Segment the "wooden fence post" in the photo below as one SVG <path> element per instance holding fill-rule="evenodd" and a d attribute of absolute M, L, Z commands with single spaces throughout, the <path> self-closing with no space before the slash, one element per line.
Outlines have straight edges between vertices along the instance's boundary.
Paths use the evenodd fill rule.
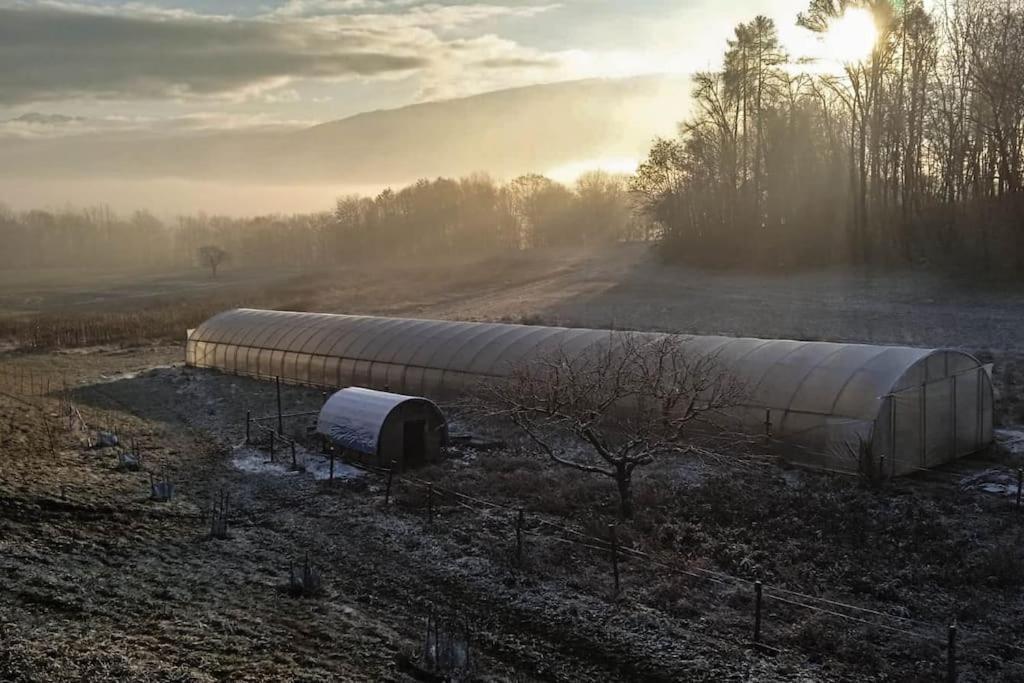
<path fill-rule="evenodd" d="M 330 452 L 330 462 L 329 481 L 333 482 L 334 478 L 335 470 L 335 449 L 331 447 Z"/>
<path fill-rule="evenodd" d="M 247 411 L 246 414 L 245 437 L 245 443 L 247 446 L 251 444 L 251 411 Z"/>
<path fill-rule="evenodd" d="M 614 582 L 614 588 L 617 595 L 620 591 L 620 578 L 618 562 L 618 545 L 615 524 L 608 524 L 608 530 L 610 539 L 611 551 L 611 558 Z"/>
<path fill-rule="evenodd" d="M 292 466 L 293 470 L 297 469 L 296 450 L 295 442 L 293 439 L 290 443 Z"/>
<path fill-rule="evenodd" d="M 760 638 L 762 614 L 762 596 L 763 588 L 761 580 L 756 580 L 754 585 L 755 589 L 755 609 L 754 632 L 753 640 L 755 644 L 760 643 Z"/>

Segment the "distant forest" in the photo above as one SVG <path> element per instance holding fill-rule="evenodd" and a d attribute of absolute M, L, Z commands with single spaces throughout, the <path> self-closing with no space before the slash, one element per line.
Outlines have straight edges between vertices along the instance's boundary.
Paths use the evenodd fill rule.
<path fill-rule="evenodd" d="M 785 52 L 773 20 L 760 16 L 736 27 L 719 70 L 694 75 L 692 116 L 680 124 L 677 138 L 657 140 L 635 177 L 588 173 L 571 187 L 534 174 L 501 184 L 486 176 L 427 180 L 373 197 L 342 197 L 332 213 L 239 219 L 198 215 L 165 222 L 146 212 L 121 217 L 106 209 L 14 212 L 0 208 L 0 268 L 195 265 L 199 248 L 213 244 L 227 251 L 235 264 L 300 266 L 403 256 L 419 258 L 492 253 L 551 246 L 576 247 L 627 240 L 656 240 L 665 258 L 699 265 L 784 268 L 846 264 L 917 265 L 1024 273 L 1024 0 L 942 0 L 929 12 L 921 0 L 811 0 L 797 22 L 821 34 L 850 7 L 870 10 L 880 37 L 869 57 L 828 72 L 814 64 L 798 64 Z"/>
<path fill-rule="evenodd" d="M 920 0 L 811 0 L 797 23 L 821 34 L 848 8 L 870 9 L 880 37 L 869 57 L 829 73 L 815 73 L 814 64 L 795 69 L 772 20 L 760 16 L 736 27 L 720 70 L 694 76 L 694 115 L 681 124 L 679 139 L 657 141 L 633 183 L 646 211 L 664 227 L 664 249 L 673 257 L 704 264 L 808 265 L 855 262 L 890 263 L 923 262 L 981 269 L 1024 270 L 1024 3 L 1020 0 L 940 0 L 930 13 Z"/>
<path fill-rule="evenodd" d="M 597 172 L 584 174 L 571 188 L 539 175 L 527 175 L 501 185 L 483 174 L 461 179 L 422 180 L 397 191 L 388 189 L 373 198 L 354 196 L 338 199 L 334 211 L 302 215 L 241 218 L 202 215 L 182 216 L 168 223 L 145 211 L 124 217 L 106 209 L 13 212 L 0 207 L 0 268 L 167 266 L 201 265 L 199 249 L 213 245 L 225 250 L 234 265 L 303 266 L 403 257 L 416 259 L 470 256 L 541 247 L 577 247 L 627 240 L 650 240 L 659 230 L 643 213 L 634 212 L 628 177 Z"/>

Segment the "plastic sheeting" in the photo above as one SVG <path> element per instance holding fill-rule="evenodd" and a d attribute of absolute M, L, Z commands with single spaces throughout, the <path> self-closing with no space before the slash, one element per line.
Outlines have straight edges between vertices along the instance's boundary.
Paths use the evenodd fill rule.
<path fill-rule="evenodd" d="M 937 464 L 981 449 L 992 439 L 992 385 L 977 359 L 959 351 L 833 343 L 706 336 L 693 336 L 686 343 L 693 353 L 712 355 L 748 388 L 744 404 L 730 411 L 737 427 L 748 434 L 770 435 L 790 446 L 785 454 L 793 460 L 830 469 L 856 471 L 863 446 L 870 445 L 875 458 L 885 454 L 887 471 L 898 474 Z M 505 376 L 515 365 L 558 347 L 578 354 L 616 334 L 610 331 L 237 309 L 210 318 L 189 336 L 186 355 L 189 365 L 322 387 L 362 386 L 432 397 L 459 394 L 484 379 Z"/>

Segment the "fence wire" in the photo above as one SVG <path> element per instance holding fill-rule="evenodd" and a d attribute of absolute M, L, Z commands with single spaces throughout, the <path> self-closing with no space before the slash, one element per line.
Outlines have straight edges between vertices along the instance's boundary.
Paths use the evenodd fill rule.
<path fill-rule="evenodd" d="M 854 624 L 900 635 L 912 639 L 948 647 L 948 640 L 942 635 L 950 626 L 915 619 L 837 600 L 762 583 L 763 599 L 839 619 Z M 743 577 L 696 567 L 684 568 L 664 562 L 650 554 L 633 548 L 615 545 L 606 539 L 588 534 L 580 530 L 534 516 L 532 521 L 536 526 L 561 532 L 565 536 L 556 536 L 533 529 L 521 529 L 522 536 L 560 544 L 572 545 L 600 553 L 611 553 L 613 549 L 622 556 L 644 561 L 650 566 L 683 576 L 724 586 L 741 586 L 752 588 L 758 582 Z M 480 514 L 495 510 L 518 514 L 520 509 L 471 496 L 416 477 L 399 477 L 399 481 L 423 489 L 431 489 L 435 495 L 451 497 L 459 507 Z M 992 649 L 1002 648 L 1024 654 L 1024 648 L 996 640 L 992 634 L 973 633 L 969 638 L 960 639 L 961 645 L 972 644 Z M 879 620 L 892 620 L 908 627 L 902 627 L 884 623 Z M 367 469 L 358 464 L 352 465 L 359 469 Z"/>
<path fill-rule="evenodd" d="M 762 583 L 763 597 L 768 600 L 926 642 L 947 646 L 947 641 L 934 633 L 942 633 L 947 627 L 832 599 Z M 684 568 L 663 562 L 650 554 L 633 548 L 615 545 L 603 538 L 591 535 L 577 529 L 535 516 L 531 520 L 536 526 L 553 530 L 563 535 L 555 536 L 532 529 L 521 529 L 523 536 L 559 543 L 575 545 L 595 552 L 608 553 L 614 550 L 623 556 L 645 561 L 651 566 L 684 576 L 721 585 L 753 587 L 756 582 L 746 578 L 696 567 Z M 56 385 L 61 401 L 67 400 L 68 390 L 65 381 L 55 385 L 53 376 L 20 370 L 16 372 L 0 366 L 0 394 L 41 411 L 47 410 L 43 404 L 29 399 L 51 397 Z M 369 473 L 385 476 L 395 476 L 398 481 L 422 488 L 428 488 L 437 494 L 454 500 L 457 506 L 477 514 L 498 510 L 518 514 L 520 509 L 464 494 L 428 481 L 383 468 L 345 461 L 348 465 Z M 1003 641 L 995 642 L 990 634 L 975 633 L 962 640 L 962 644 L 982 645 L 986 647 L 1024 653 L 1024 648 Z M 253 418 L 252 422 L 261 432 L 272 433 L 284 443 L 294 444 L 294 440 L 263 424 L 273 418 Z M 766 444 L 792 446 L 766 434 L 762 439 Z M 919 629 L 913 630 L 883 623 L 877 620 L 890 620 Z"/>

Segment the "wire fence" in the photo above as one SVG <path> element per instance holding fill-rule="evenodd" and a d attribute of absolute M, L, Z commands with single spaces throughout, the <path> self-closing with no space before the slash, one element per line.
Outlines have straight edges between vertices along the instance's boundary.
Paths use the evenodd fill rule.
<path fill-rule="evenodd" d="M 687 577 L 699 582 L 749 590 L 754 598 L 754 607 L 750 615 L 752 626 L 747 636 L 755 646 L 771 649 L 764 641 L 761 631 L 766 618 L 763 603 L 771 602 L 906 638 L 914 642 L 929 643 L 943 649 L 946 654 L 945 667 L 948 681 L 957 681 L 958 664 L 963 658 L 963 647 L 968 644 L 980 652 L 1001 651 L 1024 655 L 1024 648 L 1000 640 L 989 632 L 975 630 L 967 636 L 955 622 L 942 624 L 920 620 L 823 596 L 800 592 L 735 575 L 667 561 L 652 554 L 620 543 L 616 537 L 616 525 L 609 526 L 609 537 L 603 538 L 565 524 L 545 519 L 538 513 L 529 513 L 523 509 L 472 496 L 428 480 L 400 472 L 397 468 L 381 468 L 346 459 L 346 465 L 386 479 L 385 503 L 390 505 L 396 483 L 413 487 L 421 492 L 421 507 L 425 509 L 428 525 L 433 528 L 445 505 L 453 506 L 508 528 L 516 565 L 522 566 L 522 559 L 527 550 L 525 539 L 573 546 L 605 556 L 613 576 L 615 594 L 620 596 L 622 560 L 638 561 L 659 572 Z M 1024 662 L 1006 661 L 1008 665 L 1024 671 Z M 494 520 L 495 512 L 504 514 L 504 520 Z"/>
<path fill-rule="evenodd" d="M 762 610 L 762 599 L 905 637 L 920 642 L 928 642 L 946 649 L 948 680 L 957 680 L 958 646 L 969 644 L 983 651 L 1000 650 L 1024 655 L 1024 648 L 1001 640 L 989 633 L 975 631 L 966 638 L 955 621 L 946 625 L 929 622 L 821 596 L 801 592 L 726 573 L 664 561 L 647 552 L 618 544 L 613 526 L 609 528 L 610 538 L 602 538 L 568 526 L 533 516 L 533 528 L 526 528 L 529 517 L 520 510 L 464 494 L 415 477 L 405 476 L 402 480 L 422 489 L 428 489 L 438 501 L 428 501 L 428 505 L 441 504 L 444 495 L 453 498 L 460 507 L 478 514 L 499 510 L 508 513 L 514 538 L 520 546 L 516 553 L 522 555 L 521 536 L 576 546 L 608 556 L 614 577 L 615 591 L 619 592 L 619 560 L 626 558 L 637 559 L 658 570 L 724 586 L 742 587 L 751 590 L 755 596 L 753 643 L 763 645 L 759 630 L 765 616 Z M 1005 662 L 1023 671 L 1024 662 Z M 545 533 L 540 529 L 547 529 L 559 534 Z"/>
<path fill-rule="evenodd" d="M 974 631 L 966 639 L 955 622 L 945 625 L 923 621 L 826 597 L 799 592 L 730 574 L 666 561 L 647 552 L 619 543 L 614 525 L 609 527 L 609 538 L 602 538 L 570 526 L 550 521 L 527 511 L 469 495 L 396 470 L 345 460 L 346 465 L 387 479 L 385 502 L 390 503 L 395 483 L 410 485 L 427 493 L 424 504 L 431 527 L 443 504 L 451 504 L 477 515 L 506 514 L 519 564 L 526 550 L 524 539 L 529 538 L 555 543 L 568 544 L 607 556 L 613 575 L 616 594 L 620 591 L 620 561 L 627 559 L 638 560 L 657 570 L 723 586 L 741 587 L 754 592 L 753 644 L 763 645 L 760 628 L 764 618 L 763 601 L 771 601 L 796 609 L 808 611 L 945 648 L 948 680 L 957 680 L 958 648 L 966 644 L 982 649 L 1024 654 L 1024 648 L 1007 642 L 997 642 L 991 633 Z M 49 433 L 52 414 L 43 399 L 48 398 L 58 401 L 57 416 L 68 420 L 70 429 L 77 421 L 81 428 L 88 429 L 80 412 L 70 400 L 70 392 L 63 378 L 58 383 L 54 376 L 0 365 L 0 393 L 35 408 L 45 415 Z M 254 444 L 253 430 L 266 436 L 273 460 L 278 446 L 289 453 L 295 466 L 297 441 L 266 424 L 280 419 L 312 416 L 316 411 L 261 417 L 246 416 L 246 441 Z M 331 480 L 334 476 L 334 448 L 327 448 L 331 461 Z M 1024 665 L 1016 662 L 1006 662 L 1023 670 Z"/>
<path fill-rule="evenodd" d="M 89 428 L 79 409 L 72 400 L 72 394 L 65 377 L 43 372 L 37 372 L 28 368 L 0 363 L 0 394 L 7 398 L 33 410 L 42 423 L 46 436 L 46 446 L 52 455 L 56 455 L 58 445 L 56 436 L 58 431 L 65 428 L 70 432 L 88 433 Z"/>

